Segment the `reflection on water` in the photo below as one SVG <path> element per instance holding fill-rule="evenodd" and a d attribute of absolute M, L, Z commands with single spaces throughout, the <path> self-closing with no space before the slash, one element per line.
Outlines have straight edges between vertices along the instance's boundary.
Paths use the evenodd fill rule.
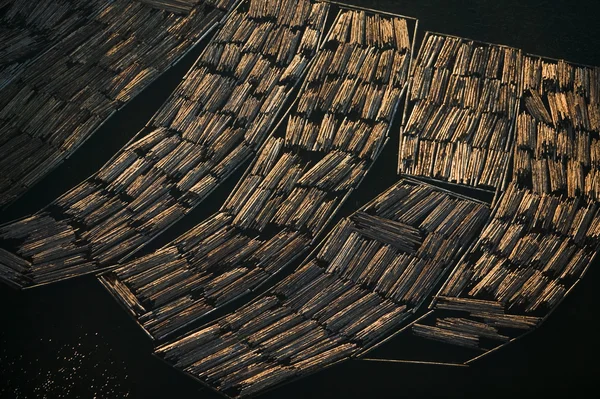
<path fill-rule="evenodd" d="M 0 366 L 3 370 L 0 382 L 0 398 L 38 398 L 45 399 L 81 397 L 98 399 L 105 398 L 129 398 L 130 394 L 127 369 L 123 361 L 117 361 L 113 359 L 111 345 L 103 340 L 99 333 L 93 334 L 84 333 L 71 343 L 59 345 L 54 351 L 52 361 L 46 358 L 14 353 L 9 349 L 9 343 L 2 339 L 0 343 Z M 39 346 L 53 348 L 58 344 L 51 339 L 41 338 L 36 342 Z"/>

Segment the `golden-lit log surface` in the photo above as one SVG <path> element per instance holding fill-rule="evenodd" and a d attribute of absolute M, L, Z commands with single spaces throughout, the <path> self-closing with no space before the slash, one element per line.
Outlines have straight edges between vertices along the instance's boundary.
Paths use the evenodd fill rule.
<path fill-rule="evenodd" d="M 355 355 L 400 327 L 432 291 L 444 273 L 476 237 L 488 218 L 490 211 L 487 205 L 473 201 L 416 181 L 402 180 L 357 212 L 341 221 L 323 243 L 297 270 L 258 299 L 210 324 L 157 348 L 157 354 L 176 367 L 223 393 L 232 397 L 252 395 L 278 384 L 303 376 Z"/>
<path fill-rule="evenodd" d="M 104 284 L 132 311 L 146 331 L 155 338 L 161 339 L 258 286 L 308 250 L 325 225 L 348 196 L 360 183 L 385 143 L 390 125 L 408 75 L 410 42 L 406 19 L 344 9 L 338 16 L 308 73 L 302 90 L 287 116 L 261 149 L 256 160 L 219 212 L 154 254 L 129 262 L 103 278 Z"/>
<path fill-rule="evenodd" d="M 37 285 L 116 267 L 100 277 L 103 284 L 153 339 L 163 340 L 184 332 L 155 351 L 168 363 L 229 397 L 250 396 L 371 350 L 407 327 L 401 335 L 431 348 L 464 348 L 456 363 L 468 363 L 498 349 L 538 327 L 580 281 L 599 249 L 600 69 L 520 53 L 518 49 L 428 32 L 411 71 L 411 42 L 406 19 L 374 11 L 354 10 L 320 1 L 232 0 L 215 1 L 179 0 L 96 1 L 85 7 L 75 0 L 52 1 L 38 14 L 20 0 L 0 0 L 6 25 L 0 28 L 0 56 L 0 172 L 0 205 L 15 198 L 90 135 L 101 121 L 145 86 L 237 4 L 181 84 L 143 130 L 99 172 L 37 214 L 0 227 L 0 279 L 17 287 Z M 499 192 L 494 207 L 407 177 L 335 226 L 318 248 L 316 242 L 341 205 L 359 185 L 382 150 L 404 89 L 412 73 L 400 141 L 399 172 L 421 178 Z M 171 243 L 146 256 L 132 260 L 128 257 L 193 209 L 245 161 L 256 158 L 219 211 Z M 260 286 L 316 246 L 297 270 L 251 303 L 190 333 L 191 324 Z M 433 297 L 429 312 L 408 327 L 422 305 Z M 24 31 L 13 28 L 11 20 L 31 15 Z M 31 58 L 27 51 L 46 48 L 39 58 Z M 35 21 L 45 16 L 46 29 Z M 68 2 L 74 13 L 62 12 Z"/>
<path fill-rule="evenodd" d="M 597 203 L 579 198 L 572 199 L 551 194 L 539 194 L 511 183 L 497 205 L 494 216 L 483 231 L 477 243 L 458 264 L 435 299 L 432 305 L 434 312 L 412 328 L 416 335 L 456 345 L 471 347 L 485 353 L 535 328 L 547 317 L 582 276 L 599 248 L 600 216 Z"/>
<path fill-rule="evenodd" d="M 512 129 L 516 116 L 522 54 L 518 49 L 433 33 L 427 33 L 416 61 L 410 93 L 411 110 L 402 133 L 398 168 L 402 173 L 491 190 L 501 188 L 511 154 L 513 139 Z"/>
<path fill-rule="evenodd" d="M 153 7 L 144 2 L 125 0 L 104 1 L 98 0 L 91 3 L 90 18 L 19 70 L 0 90 L 0 206 L 11 203 L 57 166 L 95 132 L 105 120 L 152 82 L 196 44 L 202 36 L 223 19 L 228 9 L 235 5 L 236 0 L 207 0 L 200 2 L 186 14 L 176 13 Z M 42 12 L 41 7 L 34 10 Z"/>
<path fill-rule="evenodd" d="M 141 247 L 189 212 L 263 144 L 286 101 L 316 52 L 329 7 L 326 3 L 296 2 L 270 2 L 272 8 L 260 9 L 258 0 L 245 2 L 231 14 L 186 77 L 144 130 L 96 174 L 57 200 L 43 211 L 30 217 L 0 227 L 0 237 L 14 249 L 14 256 L 3 251 L 1 278 L 19 286 L 51 282 L 91 272 L 112 265 Z"/>
<path fill-rule="evenodd" d="M 511 182 L 495 207 L 494 214 L 475 245 L 458 264 L 431 305 L 434 312 L 413 326 L 412 332 L 417 336 L 476 350 L 467 361 L 476 359 L 533 330 L 545 320 L 583 276 L 599 249 L 600 217 L 597 200 L 598 136 L 600 83 L 598 69 L 525 54 L 520 83 L 521 98 L 516 130 L 515 157 Z"/>
<path fill-rule="evenodd" d="M 515 163 L 513 171 L 513 179 L 520 184 L 530 186 L 537 193 L 565 194 L 569 197 L 584 197 L 598 201 L 600 193 L 600 69 L 575 65 L 562 61 L 556 61 L 527 55 L 524 59 L 524 65 L 522 86 L 523 98 L 518 120 L 516 134 Z"/>

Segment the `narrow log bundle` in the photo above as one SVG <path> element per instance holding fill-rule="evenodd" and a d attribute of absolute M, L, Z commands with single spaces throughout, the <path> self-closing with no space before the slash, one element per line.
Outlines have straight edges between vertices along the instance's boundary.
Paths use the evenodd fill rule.
<path fill-rule="evenodd" d="M 304 86 L 289 114 L 259 152 L 258 158 L 218 213 L 164 248 L 149 256 L 129 262 L 103 278 L 104 284 L 126 304 L 151 336 L 161 339 L 258 286 L 306 251 L 351 191 L 357 187 L 384 145 L 392 118 L 408 75 L 409 41 L 406 19 L 357 11 L 345 10 L 340 13 L 308 73 Z M 391 226 L 389 231 L 373 231 L 372 234 L 389 234 L 402 235 L 403 229 Z M 184 266 L 170 267 L 178 262 L 183 262 Z"/>
<path fill-rule="evenodd" d="M 512 178 L 521 185 L 531 187 L 535 193 L 547 193 L 564 194 L 570 197 L 585 197 L 597 201 L 600 197 L 600 68 L 580 66 L 561 61 L 555 61 L 537 57 L 527 56 L 524 60 L 522 89 L 523 99 L 517 123 L 515 155 L 515 165 Z"/>
<path fill-rule="evenodd" d="M 212 323 L 157 348 L 157 354 L 171 364 L 230 397 L 243 397 L 308 374 L 350 357 L 379 341 L 402 324 L 432 291 L 447 269 L 476 236 L 489 216 L 490 209 L 485 205 L 453 195 L 423 183 L 405 180 L 398 183 L 365 207 L 339 223 L 320 247 L 293 273 L 258 299 Z"/>
<path fill-rule="evenodd" d="M 111 114 L 129 101 L 194 46 L 208 30 L 216 26 L 237 0 L 206 0 L 198 3 L 187 13 L 173 12 L 151 6 L 144 2 L 125 0 L 101 1 L 91 2 L 90 11 L 85 6 L 80 12 L 91 12 L 90 18 L 22 68 L 0 88 L 0 206 L 11 203 L 51 171 L 90 137 Z M 39 18 L 46 15 L 43 6 L 32 11 L 37 17 L 37 12 L 43 13 Z M 27 1 L 32 5 L 39 3 Z"/>
<path fill-rule="evenodd" d="M 484 229 L 477 243 L 458 264 L 443 286 L 432 306 L 435 312 L 413 327 L 413 332 L 419 336 L 452 344 L 488 351 L 536 327 L 559 303 L 583 274 L 600 247 L 600 214 L 597 202 L 536 192 L 511 183 L 497 205 L 494 216 Z"/>
<path fill-rule="evenodd" d="M 95 175 L 58 199 L 43 211 L 28 218 L 0 227 L 0 237 L 8 247 L 29 266 L 23 270 L 3 271 L 0 277 L 19 286 L 44 283 L 72 277 L 111 265 L 140 248 L 194 208 L 217 186 L 247 160 L 262 143 L 310 61 L 316 53 L 328 10 L 328 4 L 289 1 L 284 15 L 272 14 L 272 10 L 254 10 L 259 0 L 246 1 L 232 13 L 170 99 L 163 105 L 147 128 L 142 132 Z M 3 148 L 10 149 L 11 155 L 0 160 L 0 165 L 8 167 L 14 160 L 23 158 L 22 153 L 27 145 L 17 145 L 20 135 L 5 142 Z"/>
<path fill-rule="evenodd" d="M 402 132 L 399 160 L 399 171 L 406 174 L 425 177 L 453 183 L 493 190 L 502 186 L 512 149 L 513 137 L 512 129 L 515 121 L 518 99 L 518 85 L 520 78 L 521 50 L 497 45 L 486 44 L 450 36 L 428 33 L 417 58 L 410 95 L 412 108 Z"/>

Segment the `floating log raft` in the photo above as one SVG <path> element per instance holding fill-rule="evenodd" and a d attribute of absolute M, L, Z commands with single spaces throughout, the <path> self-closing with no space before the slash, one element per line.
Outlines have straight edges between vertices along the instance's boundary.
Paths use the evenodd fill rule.
<path fill-rule="evenodd" d="M 51 47 L 105 10 L 110 4 L 112 0 L 96 0 L 92 1 L 78 0 L 42 0 L 38 1 L 22 0 L 5 0 L 0 2 L 0 90 L 19 75 L 38 55 L 46 51 Z"/>
<path fill-rule="evenodd" d="M 399 172 L 493 191 L 503 186 L 513 143 L 513 127 L 516 117 L 522 55 L 520 50 L 504 46 L 488 44 L 440 34 L 427 33 L 416 61 L 410 93 L 411 110 L 401 134 L 401 144 L 399 158 Z"/>
<path fill-rule="evenodd" d="M 341 221 L 315 252 L 292 274 L 256 300 L 218 320 L 157 348 L 156 353 L 170 364 L 226 395 L 233 397 L 245 397 L 314 372 L 355 355 L 379 341 L 402 324 L 432 291 L 449 266 L 469 246 L 489 217 L 490 209 L 485 205 L 416 181 L 402 180 L 357 212 Z"/>
<path fill-rule="evenodd" d="M 130 262 L 103 277 L 103 282 L 132 312 L 146 331 L 154 338 L 162 339 L 217 308 L 254 289 L 309 249 L 312 243 L 352 190 L 356 188 L 382 149 L 387 137 L 391 121 L 407 79 L 410 55 L 409 38 L 406 19 L 361 11 L 345 10 L 340 13 L 308 73 L 304 86 L 289 114 L 266 142 L 253 165 L 218 213 L 156 253 Z M 392 237 L 402 236 L 403 229 L 390 226 L 390 230 L 372 231 L 373 235 L 388 234 Z M 171 267 L 183 261 L 184 266 Z"/>
<path fill-rule="evenodd" d="M 139 1 L 115 0 L 109 2 L 90 19 L 30 63 L 0 91 L 0 199 L 0 206 L 11 203 L 53 169 L 90 137 L 109 116 L 135 96 L 190 49 L 225 16 L 236 0 L 208 0 L 200 2 L 188 13 L 182 14 L 159 9 Z"/>
<path fill-rule="evenodd" d="M 569 197 L 584 197 L 597 201 L 600 197 L 600 69 L 576 65 L 563 61 L 556 61 L 538 57 L 526 56 L 524 60 L 522 88 L 523 97 L 517 123 L 515 155 L 515 166 L 513 172 L 513 180 L 523 186 L 530 187 L 537 193 L 565 194 Z"/>
<path fill-rule="evenodd" d="M 522 94 L 516 128 L 512 182 L 496 207 L 494 217 L 486 227 L 479 240 L 451 274 L 432 306 L 435 312 L 413 327 L 413 332 L 418 336 L 482 351 L 480 357 L 531 331 L 544 321 L 578 282 L 595 256 L 600 246 L 597 227 L 600 222 L 595 182 L 597 166 L 594 162 L 599 131 L 598 126 L 600 82 L 597 68 L 575 65 L 567 62 L 526 55 L 523 62 L 520 90 Z"/>
<path fill-rule="evenodd" d="M 1 277 L 20 286 L 46 283 L 87 273 L 115 264 L 147 243 L 184 215 L 188 213 L 259 148 L 286 103 L 286 99 L 301 79 L 310 61 L 315 56 L 327 14 L 328 4 L 305 1 L 281 3 L 273 1 L 268 9 L 260 9 L 258 0 L 251 0 L 244 3 L 232 13 L 202 54 L 183 82 L 142 132 L 95 175 L 58 199 L 43 211 L 31 217 L 0 227 L 0 239 L 29 265 L 25 270 L 9 268 Z M 20 135 L 3 145 L 18 159 L 22 159 L 23 146 L 16 145 Z M 0 165 L 9 167 L 12 157 L 0 159 Z M 64 236 L 57 235 L 57 231 L 64 231 Z M 22 275 L 16 279 L 14 272 Z"/>
<path fill-rule="evenodd" d="M 536 192 L 526 188 L 520 188 L 514 181 L 508 187 L 496 207 L 494 216 L 484 229 L 476 244 L 462 259 L 448 278 L 432 305 L 433 313 L 412 327 L 415 335 L 455 345 L 464 346 L 487 352 L 494 349 L 537 327 L 555 308 L 563 298 L 581 278 L 600 247 L 599 233 L 600 215 L 597 202 Z"/>

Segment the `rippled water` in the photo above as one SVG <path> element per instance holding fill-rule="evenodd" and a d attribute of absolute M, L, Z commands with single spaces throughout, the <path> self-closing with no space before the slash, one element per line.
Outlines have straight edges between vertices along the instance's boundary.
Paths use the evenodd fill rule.
<path fill-rule="evenodd" d="M 219 397 L 152 357 L 152 343 L 92 276 L 82 278 L 20 293 L 0 285 L 0 398 L 214 398 Z M 567 394 L 582 385 L 591 385 L 600 371 L 597 364 L 598 341 L 592 324 L 600 304 L 595 290 L 600 277 L 594 266 L 582 283 L 539 331 L 468 369 L 357 362 L 348 362 L 267 394 L 265 398 L 334 398 L 491 394 L 514 395 L 527 393 L 536 395 Z M 577 1 L 405 0 L 350 1 L 349 2 L 420 18 L 420 33 L 431 30 L 520 47 L 529 52 L 600 66 L 598 0 Z M 68 161 L 17 203 L 0 214 L 0 221 L 6 221 L 35 211 L 95 171 L 132 136 L 138 131 L 166 97 L 199 53 L 197 49 L 114 118 Z M 340 215 L 347 215 L 397 180 L 395 176 L 398 139 L 394 136 L 363 185 L 350 199 Z M 150 249 L 160 246 L 197 223 L 218 208 L 241 175 L 241 170 L 210 197 L 208 201 L 154 243 Z M 372 356 L 407 358 L 416 350 L 409 341 L 397 340 L 377 350 Z"/>
<path fill-rule="evenodd" d="M 2 342 L 3 347 L 0 351 L 4 372 L 3 384 L 0 390 L 0 395 L 17 398 L 28 398 L 32 395 L 39 398 L 70 398 L 78 396 L 83 396 L 93 398 L 125 398 L 130 397 L 130 391 L 126 363 L 122 360 L 115 360 L 112 356 L 113 348 L 103 340 L 98 332 L 89 337 L 86 332 L 71 343 L 57 345 L 50 339 L 40 338 L 38 342 L 30 344 L 34 347 L 38 346 L 47 348 L 52 346 L 56 348 L 53 352 L 53 362 L 49 364 L 44 358 L 32 357 L 23 354 L 9 353 L 7 342 Z M 97 364 L 97 358 L 107 356 L 113 359 L 101 364 Z M 28 381 L 27 387 L 20 384 L 24 378 Z"/>

